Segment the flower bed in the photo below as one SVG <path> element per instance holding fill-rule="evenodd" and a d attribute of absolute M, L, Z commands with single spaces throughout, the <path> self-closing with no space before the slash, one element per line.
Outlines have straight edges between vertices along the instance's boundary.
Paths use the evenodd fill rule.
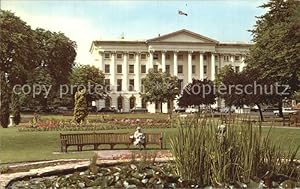
<path fill-rule="evenodd" d="M 92 131 L 105 130 L 128 129 L 134 129 L 139 126 L 145 128 L 169 128 L 174 127 L 171 121 L 167 120 L 142 119 L 108 119 L 104 120 L 99 120 L 95 121 L 95 120 L 91 121 L 87 120 L 86 122 L 79 124 L 69 120 L 44 120 L 32 121 L 28 126 L 20 127 L 19 131 L 56 131 Z"/>

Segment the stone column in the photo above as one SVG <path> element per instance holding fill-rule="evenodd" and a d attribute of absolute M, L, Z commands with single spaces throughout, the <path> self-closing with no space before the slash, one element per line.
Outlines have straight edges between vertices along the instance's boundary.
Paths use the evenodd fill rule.
<path fill-rule="evenodd" d="M 241 55 L 241 72 L 243 70 L 246 65 L 245 62 L 245 56 L 243 55 Z"/>
<path fill-rule="evenodd" d="M 162 72 L 165 72 L 166 70 L 165 56 L 166 51 L 162 51 L 162 64 L 161 62 L 162 68 Z"/>
<path fill-rule="evenodd" d="M 188 83 L 191 83 L 192 81 L 192 53 L 194 52 L 190 51 L 188 53 Z"/>
<path fill-rule="evenodd" d="M 111 57 L 110 72 L 110 77 L 111 87 L 112 85 L 114 92 L 116 89 L 116 85 L 115 87 L 116 83 L 116 76 L 115 72 L 116 74 L 115 69 L 116 65 L 115 64 L 115 52 L 113 52 L 111 53 Z"/>
<path fill-rule="evenodd" d="M 230 62 L 232 62 L 233 64 L 234 60 L 234 55 L 230 55 Z"/>
<path fill-rule="evenodd" d="M 203 58 L 203 54 L 204 53 L 200 52 L 200 55 L 199 60 L 200 58 L 199 67 L 199 76 L 200 80 L 203 80 L 204 78 L 204 65 Z"/>
<path fill-rule="evenodd" d="M 104 69 L 103 62 L 103 52 L 101 51 L 99 51 L 99 65 L 96 66 L 98 66 L 100 70 L 104 72 L 103 67 Z"/>
<path fill-rule="evenodd" d="M 215 54 L 213 53 L 211 53 L 211 78 L 210 78 L 212 81 L 215 80 Z"/>
<path fill-rule="evenodd" d="M 134 75 L 135 73 L 134 79 L 135 85 L 135 89 L 138 93 L 140 90 L 140 66 L 139 57 L 140 53 L 136 53 L 135 58 L 136 58 L 134 66 Z"/>
<path fill-rule="evenodd" d="M 128 90 L 128 52 L 124 52 L 123 57 L 123 70 L 121 71 L 123 71 L 122 75 L 123 73 L 123 78 L 122 83 L 123 87 L 123 91 L 127 92 Z"/>
<path fill-rule="evenodd" d="M 154 68 L 153 67 L 153 53 L 155 52 L 151 51 L 150 50 L 149 55 L 148 67 L 147 70 Z"/>
<path fill-rule="evenodd" d="M 178 75 L 178 68 L 177 57 L 177 53 L 179 52 L 174 51 L 174 62 L 173 69 L 174 67 L 173 71 L 173 75 L 176 76 Z"/>
<path fill-rule="evenodd" d="M 220 71 L 223 66 L 224 68 L 224 55 L 222 54 L 220 54 L 219 59 L 219 63 Z"/>

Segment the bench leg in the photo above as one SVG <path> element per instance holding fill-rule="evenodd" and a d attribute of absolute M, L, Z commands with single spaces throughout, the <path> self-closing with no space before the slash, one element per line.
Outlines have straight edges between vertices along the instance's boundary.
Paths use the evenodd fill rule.
<path fill-rule="evenodd" d="M 110 144 L 111 149 L 110 147 L 111 151 L 114 147 L 114 144 Z"/>
<path fill-rule="evenodd" d="M 98 145 L 94 144 L 94 150 L 98 150 Z"/>

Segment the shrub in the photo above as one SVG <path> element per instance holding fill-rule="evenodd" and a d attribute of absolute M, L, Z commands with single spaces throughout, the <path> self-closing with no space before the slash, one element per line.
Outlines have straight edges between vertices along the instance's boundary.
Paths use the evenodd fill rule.
<path fill-rule="evenodd" d="M 85 119 L 88 115 L 88 110 L 86 96 L 86 91 L 84 90 L 79 90 L 81 91 L 77 91 L 75 95 L 75 99 L 74 114 L 74 120 L 78 123 L 80 123 L 85 120 Z"/>
<path fill-rule="evenodd" d="M 267 179 L 273 178 L 279 175 L 284 175 L 288 178 L 291 177 L 295 178 L 300 176 L 300 171 L 296 169 L 295 158 L 299 148 L 290 150 L 289 152 L 283 152 L 280 146 L 270 140 L 270 132 L 264 137 L 260 127 L 255 127 L 250 124 L 246 125 L 239 124 L 235 124 L 222 128 L 218 127 L 212 120 L 202 119 L 201 121 L 195 120 L 191 120 L 183 122 L 178 121 L 178 133 L 175 137 L 171 138 L 171 148 L 175 161 L 175 172 L 185 180 L 195 182 L 203 187 L 209 185 L 216 187 L 225 187 L 226 184 L 248 183 L 253 179 L 257 177 Z M 272 187 L 271 185 L 267 186 Z"/>

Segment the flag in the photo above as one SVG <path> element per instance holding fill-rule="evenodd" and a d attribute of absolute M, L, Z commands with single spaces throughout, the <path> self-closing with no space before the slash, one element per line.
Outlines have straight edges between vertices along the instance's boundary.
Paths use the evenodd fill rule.
<path fill-rule="evenodd" d="M 188 14 L 180 10 L 178 10 L 178 14 L 181 15 L 188 16 Z"/>

